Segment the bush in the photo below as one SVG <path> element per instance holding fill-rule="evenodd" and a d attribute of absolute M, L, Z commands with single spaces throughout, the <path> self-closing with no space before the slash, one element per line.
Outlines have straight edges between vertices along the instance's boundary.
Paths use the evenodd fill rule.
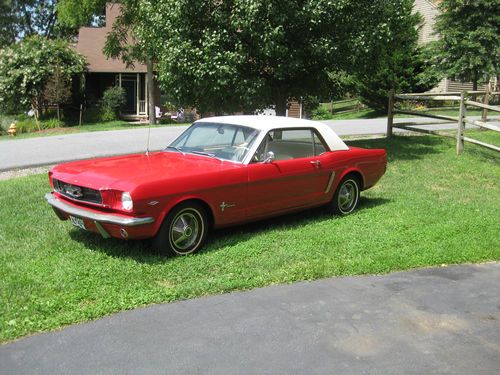
<path fill-rule="evenodd" d="M 322 106 L 319 106 L 319 107 L 313 110 L 312 113 L 312 119 L 315 120 L 328 120 L 333 118 L 333 116 L 331 112 L 326 108 Z"/>
<path fill-rule="evenodd" d="M 307 118 L 311 118 L 313 113 L 320 105 L 320 101 L 318 97 L 316 96 L 309 95 L 302 99 L 303 108 L 305 117 Z"/>
<path fill-rule="evenodd" d="M 108 107 L 102 107 L 100 113 L 100 121 L 105 122 L 112 121 L 118 119 L 118 113 L 112 110 Z"/>
<path fill-rule="evenodd" d="M 83 110 L 82 117 L 82 122 L 85 123 L 95 123 L 100 122 L 102 121 L 101 110 L 100 106 L 96 105 L 94 106 Z"/>
<path fill-rule="evenodd" d="M 102 111 L 101 116 L 103 121 L 109 121 L 114 120 L 118 118 L 121 107 L 126 103 L 125 89 L 121 87 L 112 87 L 105 90 L 103 97 L 101 101 L 101 107 Z"/>
<path fill-rule="evenodd" d="M 16 122 L 17 132 L 18 134 L 25 133 L 33 132 L 38 130 L 35 120 L 31 118 L 26 118 L 28 119 L 21 120 Z"/>
<path fill-rule="evenodd" d="M 50 118 L 52 119 L 42 120 L 40 123 L 41 128 L 44 129 L 52 129 L 60 127 L 62 127 L 65 125 L 64 122 L 60 121 L 59 122 L 57 118 Z"/>
<path fill-rule="evenodd" d="M 7 133 L 8 130 L 11 124 L 11 123 L 16 122 L 16 120 L 15 116 L 9 115 L 0 115 L 0 133 Z"/>

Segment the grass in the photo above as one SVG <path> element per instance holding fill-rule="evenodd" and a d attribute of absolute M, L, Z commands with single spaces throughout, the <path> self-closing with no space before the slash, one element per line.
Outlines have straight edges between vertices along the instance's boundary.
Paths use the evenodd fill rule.
<path fill-rule="evenodd" d="M 59 221 L 42 197 L 49 189 L 45 174 L 0 181 L 0 315 L 0 341 L 4 342 L 27 335 L 97 318 L 116 312 L 154 303 L 169 302 L 206 295 L 333 276 L 381 273 L 433 265 L 500 260 L 500 238 L 498 234 L 498 213 L 500 209 L 500 168 L 498 154 L 474 145 L 466 145 L 464 154 L 456 157 L 453 140 L 442 137 L 418 136 L 399 136 L 392 140 L 378 139 L 350 142 L 356 146 L 388 149 L 389 159 L 388 172 L 375 187 L 363 193 L 360 209 L 352 215 L 341 218 L 332 217 L 324 208 L 215 232 L 202 253 L 185 257 L 165 258 L 152 254 L 144 242 L 109 240 L 73 228 L 70 223 Z M 499 133 L 481 132 L 481 138 L 500 145 Z"/>
<path fill-rule="evenodd" d="M 133 123 L 119 120 L 106 122 L 85 124 L 81 126 L 74 126 L 62 127 L 26 133 L 19 134 L 15 137 L 11 137 L 7 135 L 0 136 L 0 140 L 10 140 L 31 138 L 67 134 L 100 131 L 119 130 L 130 129 L 150 126 L 146 123 Z M 181 124 L 160 124 L 152 125 L 152 127 L 176 126 L 187 125 L 183 123 Z"/>
<path fill-rule="evenodd" d="M 336 120 L 366 119 L 381 118 L 386 117 L 388 113 L 373 110 L 369 108 L 356 109 L 356 105 L 360 102 L 354 99 L 351 101 L 343 103 L 334 102 L 333 104 L 334 112 L 331 119 Z M 458 107 L 451 107 L 449 108 L 431 108 L 417 111 L 417 112 L 458 117 Z M 468 108 L 467 112 L 467 116 L 482 116 L 482 110 L 478 109 Z M 410 115 L 400 114 L 396 114 L 395 118 L 406 118 L 413 117 Z M 330 111 L 331 109 L 331 103 L 323 103 L 320 105 Z M 496 113 L 490 112 L 488 116 L 497 115 Z M 339 112 L 343 113 L 335 113 L 335 111 Z"/>

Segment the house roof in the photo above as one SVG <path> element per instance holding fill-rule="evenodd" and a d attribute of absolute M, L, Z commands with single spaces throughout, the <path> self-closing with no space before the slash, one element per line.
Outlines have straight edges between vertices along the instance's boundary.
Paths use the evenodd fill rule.
<path fill-rule="evenodd" d="M 125 63 L 120 59 L 107 58 L 102 51 L 104 47 L 108 33 L 112 30 L 112 26 L 115 20 L 120 14 L 121 8 L 119 4 L 108 3 L 106 7 L 106 25 L 103 27 L 81 27 L 79 30 L 78 40 L 75 47 L 79 53 L 86 57 L 88 64 L 88 68 L 89 72 L 131 73 L 145 73 L 147 70 L 146 65 L 136 62 L 133 67 L 127 67 Z"/>

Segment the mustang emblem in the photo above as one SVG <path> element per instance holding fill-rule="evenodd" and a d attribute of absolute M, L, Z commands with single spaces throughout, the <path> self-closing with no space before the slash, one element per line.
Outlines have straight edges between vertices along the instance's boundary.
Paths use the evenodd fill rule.
<path fill-rule="evenodd" d="M 230 208 L 235 206 L 235 204 L 231 204 L 224 202 L 223 201 L 220 205 L 220 208 L 222 212 L 224 212 L 226 208 Z"/>
<path fill-rule="evenodd" d="M 66 185 L 64 189 L 66 193 L 67 194 L 72 197 L 75 198 L 79 198 L 83 197 L 82 189 L 80 187 L 71 185 Z"/>

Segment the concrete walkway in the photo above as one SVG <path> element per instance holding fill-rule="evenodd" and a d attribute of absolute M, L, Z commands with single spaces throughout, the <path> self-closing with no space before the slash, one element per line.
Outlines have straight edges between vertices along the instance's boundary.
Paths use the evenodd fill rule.
<path fill-rule="evenodd" d="M 5 171 L 54 164 L 60 162 L 105 156 L 145 152 L 148 138 L 148 126 L 143 126 L 137 129 L 133 129 L 99 132 L 93 132 L 24 139 L 4 140 L 0 141 L 0 171 Z M 386 130 L 386 118 L 377 119 L 326 121 L 340 136 L 351 136 L 384 134 Z M 170 126 L 170 127 L 151 128 L 150 143 L 150 150 L 160 150 L 164 148 L 185 129 L 185 126 Z M 449 124 L 445 125 L 435 125 L 431 128 L 435 130 L 454 129 L 456 125 Z M 394 132 L 406 132 L 396 128 Z M 404 119 L 397 119 L 398 122 L 408 121 Z M 421 119 L 424 121 L 428 120 L 432 123 L 432 119 Z"/>
<path fill-rule="evenodd" d="M 4 375 L 15 374 L 381 374 L 498 374 L 500 366 L 500 263 L 479 264 L 423 269 L 380 276 L 348 277 L 276 286 L 150 307 L 124 312 L 90 323 L 72 326 L 60 331 L 33 336 L 0 347 L 0 373 Z"/>

